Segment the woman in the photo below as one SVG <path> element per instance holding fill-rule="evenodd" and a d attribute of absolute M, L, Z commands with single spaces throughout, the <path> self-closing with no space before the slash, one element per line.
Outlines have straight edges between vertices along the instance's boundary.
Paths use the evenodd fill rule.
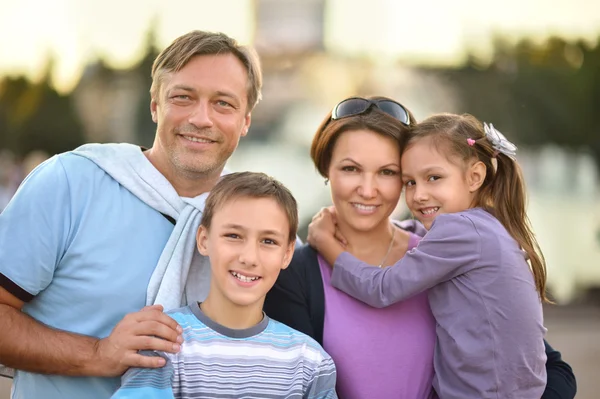
<path fill-rule="evenodd" d="M 428 303 L 426 293 L 384 309 L 370 308 L 330 286 L 331 269 L 310 246 L 299 247 L 288 269 L 284 270 L 266 299 L 265 310 L 269 316 L 311 336 L 324 346 L 336 363 L 338 374 L 337 390 L 341 398 L 391 398 L 424 399 L 436 396 L 432 388 L 435 327 Z M 351 98 L 340 102 L 317 129 L 311 148 L 311 156 L 320 174 L 330 182 L 339 233 L 346 238 L 346 250 L 365 262 L 382 267 L 392 265 L 417 243 L 420 235 L 415 224 L 391 225 L 389 218 L 399 200 L 402 188 L 400 176 L 400 138 L 415 120 L 411 113 L 399 103 L 383 97 Z M 562 381 L 570 381 L 568 365 L 556 358 L 556 352 L 549 352 L 548 374 L 550 393 L 555 393 L 564 387 Z M 574 396 L 548 396 L 543 397 L 569 398 Z"/>
<path fill-rule="evenodd" d="M 335 361 L 338 373 L 337 391 L 341 398 L 430 398 L 433 374 L 432 362 L 435 340 L 435 326 L 425 294 L 385 309 L 373 309 L 334 289 L 329 285 L 330 269 L 309 246 L 304 246 L 297 251 L 291 264 L 267 297 L 265 309 L 270 316 L 316 338 Z M 400 139 L 414 119 L 407 109 L 395 101 L 381 97 L 366 99 L 353 98 L 341 102 L 324 121 L 318 129 L 312 144 L 311 156 L 318 170 L 330 183 L 333 202 L 336 207 L 340 232 L 347 238 L 349 251 L 358 258 L 373 264 L 391 265 L 419 240 L 412 232 L 394 228 L 389 219 L 399 200 L 402 188 L 400 177 Z M 310 306 L 321 307 L 319 317 Z"/>

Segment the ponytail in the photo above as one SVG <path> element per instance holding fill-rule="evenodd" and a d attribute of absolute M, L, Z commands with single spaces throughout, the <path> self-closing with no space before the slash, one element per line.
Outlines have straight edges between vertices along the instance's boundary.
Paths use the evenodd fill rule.
<path fill-rule="evenodd" d="M 497 166 L 489 185 L 482 190 L 480 199 L 488 198 L 486 202 L 482 201 L 482 206 L 493 208 L 488 210 L 499 220 L 528 256 L 536 287 L 542 301 L 550 303 L 546 295 L 546 262 L 532 229 L 531 224 L 526 212 L 526 192 L 523 175 L 517 162 L 505 154 L 500 153 L 496 155 Z"/>

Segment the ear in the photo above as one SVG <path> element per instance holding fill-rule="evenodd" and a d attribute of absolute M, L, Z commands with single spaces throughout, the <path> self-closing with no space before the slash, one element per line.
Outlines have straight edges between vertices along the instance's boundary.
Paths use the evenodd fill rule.
<path fill-rule="evenodd" d="M 157 102 L 153 99 L 151 99 L 150 107 L 152 119 L 154 123 L 157 123 L 158 120 L 157 115 Z"/>
<path fill-rule="evenodd" d="M 476 191 L 480 188 L 484 181 L 486 176 L 487 171 L 486 167 L 483 162 L 477 161 L 471 165 L 467 171 L 467 183 L 469 187 L 469 191 L 472 193 Z"/>
<path fill-rule="evenodd" d="M 283 270 L 287 268 L 293 257 L 296 241 L 292 240 L 288 246 L 285 253 L 284 257 L 284 261 L 282 266 L 281 269 Z"/>
<path fill-rule="evenodd" d="M 244 124 L 242 128 L 241 137 L 243 137 L 247 135 L 251 122 L 251 113 L 248 113 L 245 117 Z"/>
<path fill-rule="evenodd" d="M 205 227 L 201 225 L 198 230 L 196 235 L 198 251 L 203 255 L 205 256 L 209 256 L 208 247 L 208 231 Z"/>

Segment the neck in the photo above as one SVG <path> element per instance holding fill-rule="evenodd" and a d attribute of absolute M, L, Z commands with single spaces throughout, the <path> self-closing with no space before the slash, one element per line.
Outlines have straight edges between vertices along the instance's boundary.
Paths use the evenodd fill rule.
<path fill-rule="evenodd" d="M 379 264 L 387 252 L 392 239 L 393 227 L 387 218 L 374 228 L 368 231 L 359 231 L 351 227 L 342 220 L 338 220 L 338 228 L 347 241 L 347 245 L 346 250 L 354 256 L 364 262 L 375 265 Z"/>
<path fill-rule="evenodd" d="M 174 170 L 173 166 L 156 154 L 152 148 L 144 152 L 144 154 L 150 162 L 171 184 L 180 197 L 184 197 L 193 198 L 199 195 L 210 191 L 218 181 L 223 168 L 213 172 L 205 173 L 191 173 L 193 172 L 184 173 Z"/>
<path fill-rule="evenodd" d="M 262 309 L 264 301 L 264 298 L 260 301 L 247 306 L 243 306 L 237 305 L 222 297 L 215 294 L 212 288 L 207 298 L 200 306 L 202 311 L 213 321 L 225 327 L 232 329 L 246 329 L 257 325 L 263 318 L 263 313 Z"/>

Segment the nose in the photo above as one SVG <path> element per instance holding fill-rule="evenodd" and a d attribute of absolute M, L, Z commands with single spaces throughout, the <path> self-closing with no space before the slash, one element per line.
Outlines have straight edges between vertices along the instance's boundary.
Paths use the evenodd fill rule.
<path fill-rule="evenodd" d="M 258 243 L 252 242 L 247 242 L 242 248 L 239 257 L 239 262 L 244 265 L 250 267 L 255 267 L 258 263 Z"/>
<path fill-rule="evenodd" d="M 370 199 L 374 198 L 377 194 L 378 187 L 377 182 L 374 176 L 367 174 L 363 175 L 361 183 L 358 188 L 358 194 L 362 197 L 366 199 Z"/>
<path fill-rule="evenodd" d="M 414 200 L 418 202 L 424 202 L 429 199 L 429 196 L 426 187 L 422 184 L 418 184 L 415 186 L 414 193 Z"/>
<path fill-rule="evenodd" d="M 199 101 L 191 108 L 191 112 L 188 118 L 188 122 L 198 128 L 209 128 L 213 126 L 213 123 L 211 115 L 211 110 L 210 105 L 208 101 Z"/>

